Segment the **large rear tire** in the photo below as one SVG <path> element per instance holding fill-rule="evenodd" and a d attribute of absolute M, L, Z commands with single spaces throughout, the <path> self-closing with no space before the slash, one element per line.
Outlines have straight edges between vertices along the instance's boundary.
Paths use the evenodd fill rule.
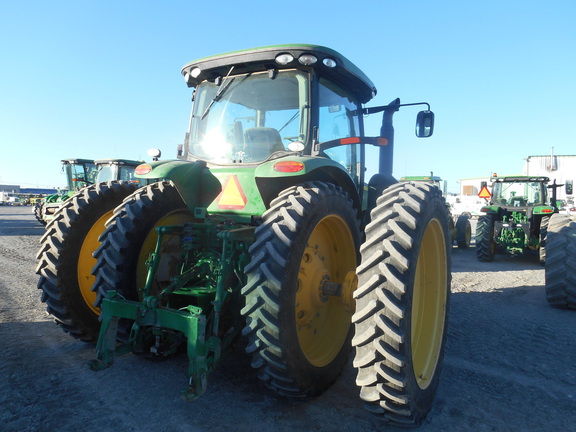
<path fill-rule="evenodd" d="M 253 355 L 252 365 L 266 386 L 279 394 L 297 398 L 317 395 L 334 382 L 347 362 L 352 334 L 351 317 L 354 310 L 352 294 L 357 284 L 356 270 L 360 239 L 358 214 L 344 190 L 331 184 L 315 182 L 286 189 L 272 202 L 270 208 L 263 216 L 263 224 L 256 229 L 256 240 L 250 249 L 252 260 L 245 269 L 247 283 L 242 292 L 246 299 L 246 305 L 242 312 L 248 322 L 243 332 L 248 338 L 247 352 Z"/>
<path fill-rule="evenodd" d="M 432 185 L 415 182 L 393 185 L 384 191 L 372 213 L 371 222 L 366 228 L 366 239 L 361 248 L 362 262 L 358 269 L 358 288 L 354 295 L 356 299 L 355 330 L 353 344 L 356 348 L 354 365 L 358 370 L 356 384 L 361 387 L 360 396 L 366 403 L 366 408 L 389 423 L 405 426 L 418 426 L 431 408 L 438 388 L 445 348 L 451 277 L 451 235 L 449 231 L 449 217 L 440 190 Z"/>
<path fill-rule="evenodd" d="M 136 185 L 126 182 L 109 182 L 92 185 L 83 189 L 62 204 L 46 228 L 46 232 L 41 239 L 41 247 L 37 257 L 39 261 L 36 271 L 40 276 L 37 287 L 42 290 L 42 301 L 47 304 L 47 310 L 64 331 L 76 338 L 88 342 L 93 342 L 97 339 L 100 326 L 99 319 L 99 309 L 95 306 L 96 296 L 91 290 L 94 279 L 90 273 L 96 261 L 91 255 L 100 245 L 98 237 L 104 230 L 104 223 L 112 214 L 114 208 L 136 189 Z"/>
<path fill-rule="evenodd" d="M 482 262 L 489 262 L 493 261 L 496 249 L 496 245 L 493 238 L 494 234 L 494 224 L 495 220 L 493 215 L 484 215 L 479 217 L 476 228 L 476 249 L 477 259 Z"/>
<path fill-rule="evenodd" d="M 548 303 L 552 306 L 560 308 L 576 309 L 576 218 L 567 215 L 555 214 L 550 219 L 548 226 L 546 244 L 545 277 L 546 295 Z"/>
<path fill-rule="evenodd" d="M 159 182 L 141 188 L 127 198 L 120 206 L 115 209 L 113 217 L 107 222 L 106 229 L 101 237 L 101 245 L 93 255 L 97 261 L 93 271 L 95 281 L 93 289 L 98 296 L 97 305 L 101 302 L 109 290 L 114 290 L 127 300 L 139 300 L 138 288 L 142 287 L 146 284 L 147 270 L 146 261 L 156 245 L 157 237 L 155 227 L 165 225 L 177 225 L 193 221 L 193 217 L 172 182 Z"/>
<path fill-rule="evenodd" d="M 546 249 L 548 230 L 550 219 L 551 216 L 543 216 L 540 221 L 539 247 L 538 252 L 539 250 L 539 260 L 542 265 L 545 265 L 546 259 Z"/>

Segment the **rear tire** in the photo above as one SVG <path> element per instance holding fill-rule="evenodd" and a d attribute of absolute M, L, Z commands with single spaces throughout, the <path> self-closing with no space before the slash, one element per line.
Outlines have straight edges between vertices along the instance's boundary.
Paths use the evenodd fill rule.
<path fill-rule="evenodd" d="M 97 305 L 101 302 L 109 290 L 115 290 L 123 297 L 129 300 L 139 300 L 138 288 L 145 286 L 148 267 L 144 264 L 154 250 L 157 239 L 156 227 L 162 225 L 176 225 L 193 221 L 192 216 L 173 184 L 165 181 L 153 184 L 140 188 L 115 209 L 113 217 L 107 222 L 106 229 L 101 237 L 101 245 L 94 254 L 97 262 L 92 272 L 95 277 L 95 281 L 93 289 L 97 295 Z M 120 331 L 125 330 L 127 326 L 123 326 Z"/>
<path fill-rule="evenodd" d="M 484 215 L 479 217 L 476 229 L 476 249 L 477 259 L 482 262 L 489 262 L 493 261 L 496 249 L 496 245 L 493 239 L 494 233 L 494 224 L 495 220 L 493 215 Z"/>
<path fill-rule="evenodd" d="M 243 332 L 248 338 L 247 352 L 252 354 L 252 366 L 258 370 L 258 375 L 266 386 L 279 394 L 292 397 L 307 397 L 319 394 L 337 379 L 348 359 L 352 334 L 351 317 L 354 310 L 352 294 L 357 284 L 355 270 L 357 265 L 360 239 L 358 214 L 347 194 L 332 184 L 315 182 L 286 189 L 272 202 L 270 208 L 263 216 L 263 223 L 256 231 L 256 241 L 250 248 L 252 259 L 245 269 L 247 283 L 242 292 L 246 299 L 246 305 L 242 312 L 247 322 Z M 341 295 L 328 295 L 320 290 L 329 282 L 341 285 Z"/>
<path fill-rule="evenodd" d="M 539 260 L 542 265 L 545 265 L 546 259 L 546 250 L 547 236 L 550 219 L 550 216 L 542 216 L 540 223 L 539 246 Z"/>
<path fill-rule="evenodd" d="M 366 242 L 361 246 L 362 262 L 358 269 L 358 288 L 354 295 L 356 299 L 356 312 L 353 317 L 355 328 L 353 344 L 356 348 L 354 365 L 358 370 L 356 382 L 361 389 L 360 396 L 366 403 L 366 408 L 389 423 L 404 426 L 418 426 L 431 408 L 438 388 L 445 347 L 451 276 L 451 236 L 449 230 L 449 216 L 439 188 L 423 183 L 402 183 L 386 189 L 378 200 L 371 217 L 372 222 L 366 227 Z"/>
<path fill-rule="evenodd" d="M 43 218 L 43 211 L 44 201 L 40 201 L 35 204 L 34 209 L 34 214 L 36 218 L 42 225 L 46 225 L 46 223 Z"/>
<path fill-rule="evenodd" d="M 546 250 L 547 256 L 545 264 L 546 297 L 549 304 L 554 307 L 572 309 L 576 309 L 576 218 L 565 215 L 555 214 L 550 219 L 547 234 L 547 243 Z"/>
<path fill-rule="evenodd" d="M 47 310 L 64 331 L 76 338 L 88 342 L 96 341 L 100 327 L 99 318 L 99 310 L 95 305 L 96 297 L 91 290 L 93 279 L 91 271 L 95 263 L 92 254 L 99 246 L 98 237 L 104 230 L 104 223 L 112 214 L 113 209 L 136 189 L 136 185 L 125 182 L 108 182 L 93 185 L 83 189 L 62 204 L 46 228 L 46 232 L 41 239 L 41 248 L 36 257 L 40 260 L 36 270 L 40 277 L 37 287 L 42 290 L 42 301 L 47 304 Z"/>
<path fill-rule="evenodd" d="M 457 233 L 456 240 L 458 248 L 462 249 L 466 249 L 469 247 L 471 240 L 471 227 L 469 215 L 463 214 L 458 216 L 455 226 Z"/>

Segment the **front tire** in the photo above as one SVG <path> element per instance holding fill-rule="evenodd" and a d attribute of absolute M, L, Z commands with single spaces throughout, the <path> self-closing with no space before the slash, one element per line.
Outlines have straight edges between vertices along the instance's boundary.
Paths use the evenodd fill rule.
<path fill-rule="evenodd" d="M 96 297 L 90 289 L 94 280 L 90 272 L 95 262 L 92 254 L 100 244 L 97 237 L 104 231 L 104 223 L 112 214 L 114 208 L 136 189 L 136 185 L 125 182 L 108 182 L 93 185 L 82 190 L 69 199 L 62 203 L 51 222 L 47 225 L 45 233 L 41 239 L 41 248 L 36 257 L 40 260 L 36 270 L 40 277 L 37 287 L 42 290 L 42 301 L 47 304 L 47 310 L 64 331 L 76 338 L 88 342 L 96 341 L 100 327 L 99 318 L 100 309 L 95 306 Z"/>
<path fill-rule="evenodd" d="M 545 285 L 547 301 L 553 307 L 572 309 L 576 309 L 576 218 L 565 215 L 555 214 L 550 219 L 547 232 L 547 247 L 546 245 L 547 256 L 545 264 Z"/>
<path fill-rule="evenodd" d="M 371 222 L 366 228 L 366 239 L 361 248 L 362 262 L 358 269 L 358 288 L 354 295 L 356 299 L 355 330 L 353 344 L 356 348 L 354 365 L 358 370 L 356 382 L 361 389 L 360 396 L 366 403 L 366 408 L 390 423 L 405 426 L 417 426 L 430 410 L 438 388 L 445 347 L 451 276 L 450 271 L 451 266 L 449 218 L 440 190 L 432 185 L 416 183 L 402 183 L 385 189 L 372 213 Z"/>
<path fill-rule="evenodd" d="M 242 312 L 248 321 L 243 332 L 248 338 L 247 352 L 252 354 L 252 366 L 258 370 L 258 375 L 267 387 L 282 395 L 293 397 L 307 397 L 319 394 L 335 381 L 347 361 L 351 346 L 353 304 L 352 293 L 357 284 L 355 272 L 358 261 L 358 251 L 360 240 L 358 215 L 346 193 L 332 184 L 316 182 L 285 189 L 273 202 L 263 217 L 263 224 L 255 230 L 256 240 L 250 249 L 252 260 L 245 270 L 248 280 L 242 292 L 246 299 L 246 305 Z"/>

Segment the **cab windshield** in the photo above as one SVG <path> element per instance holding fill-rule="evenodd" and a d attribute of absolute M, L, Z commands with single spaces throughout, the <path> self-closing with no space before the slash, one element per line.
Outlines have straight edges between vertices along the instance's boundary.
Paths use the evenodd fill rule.
<path fill-rule="evenodd" d="M 256 163 L 267 159 L 276 152 L 290 151 L 288 146 L 293 142 L 305 142 L 307 128 L 309 105 L 308 77 L 306 73 L 294 70 L 289 70 L 270 75 L 268 72 L 229 76 L 222 79 L 220 85 L 207 81 L 202 82 L 196 89 L 190 129 L 189 153 L 193 159 L 201 159 L 218 164 L 245 163 Z"/>
<path fill-rule="evenodd" d="M 544 200 L 542 183 L 538 182 L 496 182 L 493 187 L 493 193 L 492 202 L 499 205 L 517 207 L 523 207 L 523 206 L 544 204 Z"/>
<path fill-rule="evenodd" d="M 98 166 L 97 182 L 104 182 L 109 181 L 120 180 L 140 183 L 140 179 L 136 179 L 134 174 L 135 168 L 134 166 L 121 165 L 113 164 L 104 164 Z"/>
<path fill-rule="evenodd" d="M 92 163 L 67 163 L 64 167 L 67 176 L 68 182 L 68 190 L 73 191 L 79 190 L 87 185 L 94 183 L 96 175 L 96 165 Z"/>

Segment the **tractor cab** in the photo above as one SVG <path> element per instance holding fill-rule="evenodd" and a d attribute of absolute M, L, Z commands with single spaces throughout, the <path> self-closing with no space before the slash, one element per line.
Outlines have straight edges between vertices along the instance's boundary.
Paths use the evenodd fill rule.
<path fill-rule="evenodd" d="M 493 177 L 492 195 L 490 205 L 499 207 L 509 211 L 520 211 L 526 213 L 530 216 L 533 208 L 537 207 L 550 206 L 547 190 L 548 177 L 509 176 L 504 177 Z"/>
<path fill-rule="evenodd" d="M 101 159 L 95 161 L 97 169 L 96 183 L 118 180 L 135 183 L 148 184 L 142 179 L 135 178 L 135 168 L 139 165 L 143 163 L 143 161 L 120 159 Z"/>
<path fill-rule="evenodd" d="M 87 159 L 69 159 L 61 161 L 62 165 L 62 170 L 66 173 L 67 179 L 67 189 L 71 192 L 75 192 L 86 186 L 94 183 L 96 179 L 97 169 L 93 160 Z"/>
<path fill-rule="evenodd" d="M 380 174 L 387 178 L 383 183 L 390 184 L 396 182 L 392 178 L 392 157 L 393 143 L 392 114 L 402 106 L 398 98 L 387 107 L 363 108 L 363 104 L 376 96 L 376 88 L 370 79 L 349 60 L 334 50 L 321 46 L 300 44 L 269 46 L 200 59 L 183 66 L 182 73 L 187 85 L 194 88 L 192 113 L 186 138 L 178 153 L 180 159 L 205 161 L 209 166 L 262 164 L 274 160 L 278 161 L 273 169 L 279 172 L 294 173 L 302 170 L 303 163 L 279 162 L 291 156 L 328 158 L 337 163 L 323 168 L 328 178 L 335 178 L 342 182 L 342 171 L 347 173 L 353 184 L 346 189 L 354 194 L 363 197 L 365 164 L 364 143 L 380 146 Z M 363 115 L 384 111 L 383 127 L 380 137 L 365 137 Z M 432 135 L 433 113 L 424 110 L 418 117 L 417 135 L 425 137 Z"/>

